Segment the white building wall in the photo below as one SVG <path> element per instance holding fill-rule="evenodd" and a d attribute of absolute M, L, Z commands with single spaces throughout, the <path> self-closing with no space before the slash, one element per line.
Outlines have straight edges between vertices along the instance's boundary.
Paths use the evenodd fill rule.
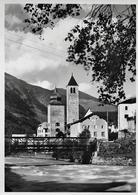
<path fill-rule="evenodd" d="M 46 122 L 44 122 L 38 126 L 37 131 L 37 137 L 47 137 L 48 135 L 48 138 L 51 134 L 50 128 L 50 124 Z M 47 130 L 46 131 L 46 129 L 47 129 Z"/>
<path fill-rule="evenodd" d="M 118 128 L 119 130 L 128 129 L 128 124 L 127 117 L 125 116 L 131 117 L 135 116 L 136 110 L 136 103 L 132 104 L 119 104 L 118 109 Z"/>
<path fill-rule="evenodd" d="M 81 132 L 86 128 L 84 127 L 88 128 L 91 134 L 91 137 L 96 137 L 98 139 L 103 139 L 108 140 L 108 136 L 107 123 L 104 119 L 102 119 L 95 115 L 92 116 L 88 119 L 87 119 L 81 123 L 79 123 L 75 124 L 70 127 L 70 134 L 71 132 L 70 136 L 73 137 L 78 137 Z"/>
<path fill-rule="evenodd" d="M 108 136 L 107 123 L 104 119 L 102 119 L 95 115 L 94 115 L 88 119 L 84 121 L 83 120 L 82 127 L 83 130 L 85 125 L 88 129 L 89 127 L 90 134 L 91 132 L 91 137 L 96 137 L 98 139 L 104 139 L 108 140 Z"/>
<path fill-rule="evenodd" d="M 82 124 L 81 123 L 77 123 L 73 125 L 71 125 L 70 130 L 70 137 L 78 137 L 79 135 L 82 131 Z"/>

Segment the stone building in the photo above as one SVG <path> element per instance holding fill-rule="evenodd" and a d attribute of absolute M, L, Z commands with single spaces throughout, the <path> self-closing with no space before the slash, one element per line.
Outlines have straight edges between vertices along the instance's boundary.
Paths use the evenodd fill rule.
<path fill-rule="evenodd" d="M 58 128 L 59 129 L 64 133 L 65 129 L 65 107 L 62 102 L 61 97 L 62 96 L 58 93 L 56 87 L 54 91 L 55 92 L 51 95 L 50 100 L 50 102 L 48 106 L 48 122 L 50 125 L 51 132 L 51 136 L 55 136 L 57 132 Z"/>
<path fill-rule="evenodd" d="M 74 78 L 73 73 L 68 83 L 66 90 L 66 105 L 67 111 L 66 109 L 67 115 L 67 124 L 71 123 L 75 121 L 79 120 L 79 94 L 78 85 L 75 79 Z M 77 131 L 77 130 L 75 126 L 72 126 L 72 130 L 74 127 L 74 131 L 78 132 Z"/>
<path fill-rule="evenodd" d="M 67 106 L 67 124 L 70 123 L 71 123 L 79 119 L 79 94 L 78 85 L 76 81 L 73 76 L 74 75 L 72 75 L 69 82 L 67 86 L 66 92 Z"/>
<path fill-rule="evenodd" d="M 49 125 L 47 122 L 44 122 L 40 124 L 39 125 L 37 129 L 37 137 L 47 137 L 51 135 L 50 123 Z"/>
<path fill-rule="evenodd" d="M 128 118 L 130 117 L 134 117 L 136 114 L 136 98 L 132 98 L 128 99 L 122 102 L 118 105 L 118 128 L 119 130 L 128 129 Z"/>
<path fill-rule="evenodd" d="M 62 100 L 61 96 L 58 92 L 56 88 L 50 98 L 50 101 L 48 107 L 48 123 L 50 124 L 51 134 L 50 136 L 55 136 L 59 130 L 65 133 L 65 126 L 66 122 L 67 124 L 77 120 L 79 119 L 79 94 L 78 85 L 75 79 L 74 78 L 73 73 L 67 85 L 66 90 L 66 109 L 65 111 L 65 106 L 62 102 Z"/>
<path fill-rule="evenodd" d="M 134 97 L 135 98 L 131 98 L 126 100 L 122 102 L 118 105 L 118 126 L 119 132 L 118 136 L 119 138 L 124 137 L 124 129 L 126 132 L 126 130 L 130 132 L 135 132 L 136 128 L 136 98 Z"/>

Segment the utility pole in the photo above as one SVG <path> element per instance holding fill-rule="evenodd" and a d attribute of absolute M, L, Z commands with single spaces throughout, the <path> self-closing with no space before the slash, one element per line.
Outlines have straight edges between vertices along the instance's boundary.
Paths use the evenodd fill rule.
<path fill-rule="evenodd" d="M 109 135 L 108 130 L 108 126 L 109 120 L 108 122 L 109 118 L 109 115 L 108 110 L 107 108 L 106 115 L 107 127 L 107 132 Z M 104 104 L 102 103 L 100 103 L 99 106 L 104 106 Z M 109 140 L 109 137 L 108 138 Z"/>
<path fill-rule="evenodd" d="M 108 109 L 107 112 L 107 127 L 108 139 L 109 141 L 109 136 L 108 123 Z"/>

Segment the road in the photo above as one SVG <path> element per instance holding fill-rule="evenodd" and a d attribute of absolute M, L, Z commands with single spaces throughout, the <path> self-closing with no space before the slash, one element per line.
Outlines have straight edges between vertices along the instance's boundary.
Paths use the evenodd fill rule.
<path fill-rule="evenodd" d="M 136 167 L 132 166 L 108 166 L 86 165 L 74 164 L 69 162 L 63 161 L 56 161 L 51 159 L 19 158 L 8 157 L 5 161 L 6 165 L 5 180 L 6 187 L 6 191 L 21 192 L 136 192 Z"/>

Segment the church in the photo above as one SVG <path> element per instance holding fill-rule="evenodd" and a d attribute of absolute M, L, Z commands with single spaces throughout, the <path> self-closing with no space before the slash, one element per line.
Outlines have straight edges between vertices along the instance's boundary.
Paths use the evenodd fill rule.
<path fill-rule="evenodd" d="M 55 87 L 54 91 L 50 97 L 50 101 L 48 107 L 48 121 L 41 124 L 39 126 L 37 130 L 37 136 L 40 137 L 48 137 L 46 136 L 55 137 L 56 135 L 58 130 L 62 131 L 65 135 L 68 132 L 71 137 L 76 137 L 81 133 L 83 129 L 87 126 L 88 130 L 90 126 L 91 137 L 100 137 L 100 139 L 102 134 L 104 139 L 108 139 L 107 126 L 107 122 L 104 120 L 93 116 L 92 112 L 90 111 L 81 119 L 79 119 L 79 87 L 73 75 L 73 73 L 66 87 L 66 104 L 65 106 L 62 102 L 62 97 L 58 92 L 56 88 Z M 101 126 L 101 131 L 99 136 L 99 127 L 95 124 L 98 124 L 98 122 Z M 98 128 L 95 127 L 97 126 Z"/>
<path fill-rule="evenodd" d="M 64 133 L 65 133 L 66 125 L 75 121 L 79 119 L 79 94 L 78 85 L 73 75 L 73 73 L 66 87 L 66 106 L 62 104 L 62 101 L 61 96 L 58 92 L 56 88 L 55 89 L 53 94 L 51 95 L 50 100 L 48 107 L 48 122 L 50 125 L 51 132 L 51 136 L 55 136 L 56 132 L 57 134 L 56 130 L 59 129 Z"/>

